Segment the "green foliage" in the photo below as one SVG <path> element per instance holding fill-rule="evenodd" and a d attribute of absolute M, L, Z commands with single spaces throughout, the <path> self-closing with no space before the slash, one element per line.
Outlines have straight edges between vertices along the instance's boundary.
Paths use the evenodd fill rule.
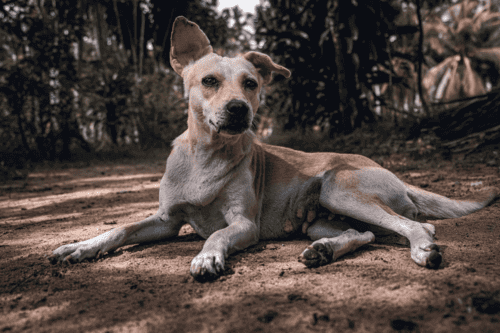
<path fill-rule="evenodd" d="M 169 56 L 171 27 L 176 17 L 181 15 L 192 21 L 197 23 L 209 38 L 215 49 L 227 46 L 229 30 L 225 18 L 221 16 L 215 11 L 216 1 L 191 0 L 187 1 L 144 0 L 136 1 L 108 0 L 100 3 L 104 8 L 106 21 L 111 35 L 116 36 L 118 41 L 138 59 L 141 49 L 146 53 L 146 42 L 150 41 L 153 47 L 154 60 L 168 62 Z M 141 35 L 144 42 L 141 43 Z"/>
<path fill-rule="evenodd" d="M 176 74 L 172 72 L 166 74 L 161 73 L 145 76 L 138 88 L 141 96 L 142 106 L 138 115 L 138 122 L 139 140 L 144 148 L 146 149 L 167 143 L 169 143 L 184 131 L 187 126 L 187 104 L 183 98 L 181 90 L 178 88 L 182 86 L 182 79 Z"/>
<path fill-rule="evenodd" d="M 500 83 L 500 13 L 493 11 L 489 3 L 465 0 L 438 12 L 433 13 L 425 23 L 425 29 L 430 60 L 435 66 L 428 71 L 423 82 L 432 101 L 448 101 L 485 94 L 488 89 L 488 84 L 497 87 Z"/>
<path fill-rule="evenodd" d="M 185 128 L 186 106 L 182 98 L 182 85 L 177 75 L 168 69 L 171 26 L 176 16 L 183 15 L 198 23 L 207 34 L 215 48 L 223 48 L 228 45 L 233 49 L 239 48 L 243 43 L 231 43 L 226 36 L 236 36 L 238 29 L 227 28 L 226 19 L 215 11 L 216 1 L 191 0 L 180 2 L 142 0 L 138 1 L 108 0 L 103 1 L 73 0 L 50 1 L 4 0 L 0 9 L 0 104 L 2 108 L 0 135 L 0 168 L 7 170 L 18 161 L 65 159 L 80 152 L 82 148 L 87 151 L 115 149 L 119 146 L 139 145 L 147 148 L 159 140 L 167 144 Z"/>
<path fill-rule="evenodd" d="M 21 151 L 29 160 L 66 159 L 79 150 L 108 150 L 123 146 L 137 145 L 143 148 L 155 146 L 157 141 L 168 143 L 185 129 L 186 103 L 182 97 L 182 86 L 177 75 L 168 70 L 171 26 L 176 16 L 183 15 L 197 23 L 208 36 L 217 53 L 225 51 L 230 55 L 251 48 L 252 37 L 246 30 L 252 17 L 233 8 L 219 15 L 215 10 L 216 1 L 193 0 L 178 2 L 158 0 L 108 0 L 100 1 L 78 0 L 44 1 L 36 0 L 4 0 L 0 9 L 0 103 L 2 107 L 0 152 Z M 373 122 L 376 118 L 371 109 L 374 85 L 397 79 L 377 70 L 382 67 L 391 69 L 387 38 L 398 32 L 393 20 L 398 12 L 398 3 L 387 0 L 375 1 L 306 0 L 297 2 L 270 0 L 268 6 L 259 6 L 255 24 L 256 32 L 255 39 L 262 52 L 274 55 L 276 61 L 292 70 L 292 78 L 268 90 L 265 109 L 287 129 L 299 129 L 305 134 L 313 127 L 325 129 L 331 137 L 333 133 L 349 133 L 363 124 Z M 226 24 L 231 18 L 236 21 L 230 29 Z"/>
<path fill-rule="evenodd" d="M 7 134 L 4 129 L 1 134 L 13 136 L 14 140 L 4 143 L 3 151 L 11 151 L 20 149 L 32 159 L 52 159 L 58 156 L 65 158 L 69 155 L 70 138 L 80 138 L 72 106 L 72 93 L 76 80 L 76 71 L 74 65 L 74 59 L 70 53 L 71 45 L 78 37 L 81 20 L 72 0 L 53 2 L 47 1 L 40 4 L 34 1 L 4 1 L 0 11 L 0 18 L 2 22 L 2 41 L 7 52 L 4 56 L 1 75 L 3 79 L 0 88 L 9 106 L 6 116 L 16 119 L 17 128 L 14 133 Z"/>
<path fill-rule="evenodd" d="M 258 16 L 256 22 L 256 38 L 264 53 L 273 54 L 278 62 L 292 70 L 292 78 L 282 85 L 276 87 L 266 101 L 266 105 L 278 118 L 285 129 L 301 128 L 306 129 L 318 125 L 323 128 L 329 128 L 330 133 L 348 133 L 366 122 L 372 122 L 375 118 L 369 107 L 369 97 L 375 80 L 381 80 L 374 71 L 378 64 L 388 65 L 387 35 L 394 30 L 393 21 L 398 12 L 389 1 L 342 1 L 332 0 L 326 1 L 314 0 L 294 2 L 282 0 L 272 0 L 269 7 L 258 7 Z"/>
<path fill-rule="evenodd" d="M 229 55 L 233 55 L 238 52 L 244 52 L 252 49 L 251 42 L 253 39 L 253 35 L 248 30 L 253 28 L 254 14 L 243 12 L 236 6 L 232 8 L 225 8 L 222 12 L 222 18 L 227 22 L 233 22 L 231 28 L 227 30 L 226 41 L 223 52 Z M 220 51 L 216 47 L 216 52 Z"/>

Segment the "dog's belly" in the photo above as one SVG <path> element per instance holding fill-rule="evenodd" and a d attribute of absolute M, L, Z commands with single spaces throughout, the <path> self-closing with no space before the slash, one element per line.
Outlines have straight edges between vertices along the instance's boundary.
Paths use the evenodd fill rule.
<path fill-rule="evenodd" d="M 294 204 L 294 200 L 304 182 L 296 179 L 288 184 L 277 184 L 273 186 L 268 186 L 265 192 L 262 204 L 260 223 L 260 239 L 272 239 L 289 237 L 302 228 L 302 223 L 296 216 L 297 212 Z"/>

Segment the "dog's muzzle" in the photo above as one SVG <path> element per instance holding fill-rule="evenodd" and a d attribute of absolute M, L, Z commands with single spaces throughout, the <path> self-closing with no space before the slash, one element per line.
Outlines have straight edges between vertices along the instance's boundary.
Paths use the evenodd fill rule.
<path fill-rule="evenodd" d="M 224 115 L 218 119 L 216 123 L 211 120 L 209 121 L 211 125 L 215 128 L 218 133 L 223 133 L 232 135 L 241 134 L 249 128 L 251 124 L 251 111 L 248 105 L 244 101 L 238 100 L 230 100 L 226 105 L 224 111 Z"/>

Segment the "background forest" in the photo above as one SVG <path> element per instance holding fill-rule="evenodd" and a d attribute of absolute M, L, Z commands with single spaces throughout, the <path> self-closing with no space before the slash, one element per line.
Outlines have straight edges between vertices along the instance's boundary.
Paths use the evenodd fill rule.
<path fill-rule="evenodd" d="M 450 147 L 460 146 L 459 138 L 481 132 L 481 139 L 498 140 L 500 120 L 496 116 L 500 66 L 500 1 L 419 1 L 262 0 L 254 15 L 242 12 L 238 7 L 217 12 L 217 1 L 189 0 L 179 1 L 145 0 L 3 0 L 0 9 L 0 172 L 3 178 L 17 176 L 10 169 L 23 169 L 28 163 L 47 160 L 70 160 L 85 152 L 134 151 L 166 146 L 185 129 L 186 107 L 180 78 L 170 69 L 168 59 L 170 28 L 176 16 L 183 15 L 195 22 L 206 32 L 216 52 L 222 55 L 232 55 L 254 49 L 271 55 L 275 61 L 293 71 L 290 79 L 277 78 L 266 90 L 267 96 L 262 104 L 256 130 L 261 137 L 289 132 L 304 135 L 312 133 L 322 140 L 334 139 L 360 130 L 385 128 L 387 133 L 397 133 L 404 140 L 417 137 L 423 132 L 431 131 L 442 139 L 455 140 Z"/>

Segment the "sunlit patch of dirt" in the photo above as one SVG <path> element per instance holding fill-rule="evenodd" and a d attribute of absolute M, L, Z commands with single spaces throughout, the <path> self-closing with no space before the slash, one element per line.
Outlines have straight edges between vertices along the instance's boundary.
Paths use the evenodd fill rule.
<path fill-rule="evenodd" d="M 304 239 L 267 241 L 230 256 L 224 276 L 212 282 L 202 284 L 194 281 L 189 274 L 190 261 L 201 250 L 204 241 L 185 225 L 175 241 L 128 246 L 100 259 L 72 265 L 51 265 L 45 256 L 60 245 L 93 237 L 117 226 L 140 220 L 156 212 L 158 205 L 158 186 L 164 170 L 164 159 L 138 163 L 107 164 L 85 167 L 38 169 L 25 180 L 0 185 L 0 332 L 113 332 L 124 331 L 291 332 L 355 331 L 390 332 L 396 331 L 435 332 L 496 332 L 500 324 L 500 205 L 498 201 L 487 208 L 463 218 L 431 221 L 436 226 L 438 242 L 444 252 L 444 260 L 439 270 L 429 270 L 413 264 L 407 246 L 374 243 L 325 267 L 309 269 L 297 261 L 298 256 L 310 242 Z M 426 164 L 398 156 L 383 162 L 404 181 L 428 190 L 455 198 L 470 194 L 485 186 L 500 186 L 498 168 L 478 164 L 466 169 L 453 167 L 451 162 L 434 161 Z"/>

